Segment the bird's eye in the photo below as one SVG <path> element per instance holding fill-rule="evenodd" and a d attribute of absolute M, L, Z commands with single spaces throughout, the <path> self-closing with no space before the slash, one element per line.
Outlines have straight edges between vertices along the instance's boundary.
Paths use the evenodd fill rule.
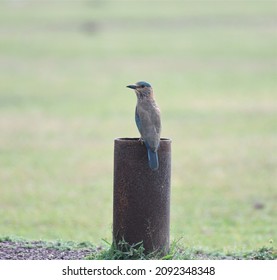
<path fill-rule="evenodd" d="M 141 85 L 141 88 L 144 88 L 145 86 L 146 85 Z"/>

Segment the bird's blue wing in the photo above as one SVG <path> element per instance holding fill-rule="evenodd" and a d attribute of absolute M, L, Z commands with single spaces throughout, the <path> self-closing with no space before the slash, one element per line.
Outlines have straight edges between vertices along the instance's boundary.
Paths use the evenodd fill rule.
<path fill-rule="evenodd" d="M 148 143 L 146 142 L 148 141 L 144 141 L 145 145 L 147 150 L 148 160 L 149 167 L 153 170 L 157 170 L 159 168 L 159 164 L 158 155 L 157 151 L 152 151 L 150 148 Z"/>
<path fill-rule="evenodd" d="M 145 139 L 143 139 L 147 150 L 148 160 L 149 167 L 153 170 L 157 170 L 159 166 L 158 154 L 156 150 L 155 151 L 151 149 L 149 144 L 147 140 Z M 136 124 L 141 135 L 142 137 L 142 122 L 137 111 L 138 111 L 136 106 L 135 117 Z"/>
<path fill-rule="evenodd" d="M 138 129 L 141 134 L 141 121 L 137 111 L 137 107 L 136 106 L 135 115 L 135 121 Z"/>
<path fill-rule="evenodd" d="M 148 147 L 147 151 L 148 153 L 148 161 L 149 167 L 153 170 L 157 170 L 159 167 L 159 163 L 157 150 L 156 152 L 151 151 Z"/>

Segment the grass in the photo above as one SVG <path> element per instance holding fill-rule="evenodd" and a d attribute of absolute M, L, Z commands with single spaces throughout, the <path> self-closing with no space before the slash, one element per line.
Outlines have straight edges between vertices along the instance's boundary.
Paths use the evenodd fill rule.
<path fill-rule="evenodd" d="M 237 251 L 231 252 L 231 251 L 224 253 L 220 251 L 212 250 L 206 250 L 202 248 L 190 247 L 185 247 L 179 243 L 181 241 L 173 241 L 170 247 L 169 252 L 165 255 L 158 252 L 146 253 L 142 241 L 131 245 L 123 240 L 116 245 L 105 240 L 101 240 L 105 243 L 100 246 L 96 246 L 90 242 L 87 241 L 83 242 L 78 242 L 58 240 L 52 241 L 39 241 L 39 244 L 35 243 L 31 240 L 27 240 L 23 238 L 14 236 L 2 236 L 0 239 L 0 243 L 8 241 L 13 243 L 16 249 L 19 243 L 21 247 L 32 249 L 45 247 L 44 248 L 64 251 L 73 250 L 88 249 L 94 252 L 84 258 L 87 260 L 277 260 L 277 250 L 270 246 L 264 247 L 249 251 Z M 10 249 L 13 245 L 10 242 Z"/>
<path fill-rule="evenodd" d="M 39 241 L 39 245 L 35 244 L 33 240 L 25 239 L 21 237 L 15 236 L 1 236 L 0 239 L 0 243 L 3 242 L 7 242 L 20 243 L 22 247 L 31 248 L 42 247 L 60 250 L 66 251 L 67 250 L 76 250 L 86 248 L 86 249 L 90 249 L 99 250 L 99 248 L 98 248 L 91 243 L 87 241 L 82 242 L 64 241 L 63 240 L 45 241 L 40 240 Z M 35 240 L 36 243 L 38 240 Z"/>
<path fill-rule="evenodd" d="M 135 98 L 124 86 L 141 79 L 152 83 L 156 94 L 156 98 L 162 112 L 163 136 L 173 138 L 171 230 L 172 239 L 182 238 L 182 248 L 200 248 L 206 252 L 252 252 L 273 246 L 277 239 L 275 219 L 277 213 L 276 142 L 276 43 L 274 2 L 244 1 L 239 3 L 224 1 L 186 1 L 162 2 L 114 1 L 43 2 L 25 1 L 19 3 L 6 1 L 0 3 L 0 193 L 0 235 L 19 235 L 25 238 L 51 240 L 60 239 L 77 241 L 85 239 L 97 244 L 103 238 L 111 241 L 112 208 L 113 139 L 117 137 L 138 137 L 134 121 Z"/>

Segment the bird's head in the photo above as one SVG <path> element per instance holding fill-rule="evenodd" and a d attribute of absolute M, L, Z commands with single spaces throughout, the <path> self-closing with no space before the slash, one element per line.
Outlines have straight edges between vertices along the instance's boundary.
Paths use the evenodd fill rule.
<path fill-rule="evenodd" d="M 128 85 L 127 87 L 135 90 L 135 94 L 136 93 L 138 98 L 141 99 L 145 97 L 153 97 L 153 90 L 150 84 L 146 82 L 142 81 L 140 81 L 132 85 Z"/>

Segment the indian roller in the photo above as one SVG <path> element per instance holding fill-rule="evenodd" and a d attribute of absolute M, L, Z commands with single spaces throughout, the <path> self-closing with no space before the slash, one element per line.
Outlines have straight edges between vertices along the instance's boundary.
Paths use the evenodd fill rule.
<path fill-rule="evenodd" d="M 134 90 L 137 96 L 137 103 L 135 111 L 135 120 L 136 124 L 141 136 L 140 141 L 143 141 L 146 147 L 148 156 L 148 161 L 149 167 L 153 170 L 157 170 L 159 167 L 159 163 L 157 149 L 158 151 L 160 141 L 161 123 L 160 114 L 160 110 L 156 103 L 154 99 L 154 95 L 153 90 L 150 84 L 144 81 L 140 81 L 135 84 L 126 86 Z"/>

